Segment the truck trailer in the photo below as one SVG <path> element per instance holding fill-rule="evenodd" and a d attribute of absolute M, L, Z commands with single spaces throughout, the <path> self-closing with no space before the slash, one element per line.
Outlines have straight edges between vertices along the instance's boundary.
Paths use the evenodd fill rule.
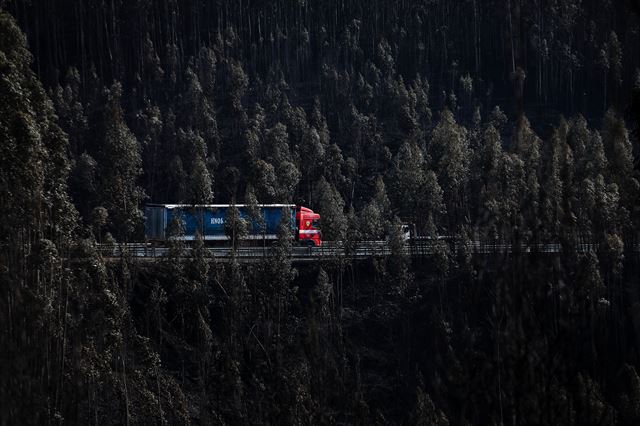
<path fill-rule="evenodd" d="M 190 205 L 185 204 L 147 204 L 145 208 L 145 235 L 147 240 L 153 242 L 162 242 L 167 240 L 169 236 L 167 229 L 174 218 L 179 218 L 182 222 L 184 230 L 184 235 L 173 237 L 189 241 L 195 239 L 197 230 L 205 241 L 229 241 L 229 237 L 225 233 L 225 223 L 231 205 L 223 204 Z M 262 224 L 255 218 L 250 218 L 248 205 L 235 205 L 239 213 L 239 216 L 247 222 L 248 235 L 244 239 L 272 241 L 277 239 L 279 226 L 283 220 L 290 230 L 293 239 L 302 245 L 311 246 L 321 246 L 320 215 L 308 208 L 291 204 L 268 204 L 258 205 L 259 213 L 262 220 Z"/>

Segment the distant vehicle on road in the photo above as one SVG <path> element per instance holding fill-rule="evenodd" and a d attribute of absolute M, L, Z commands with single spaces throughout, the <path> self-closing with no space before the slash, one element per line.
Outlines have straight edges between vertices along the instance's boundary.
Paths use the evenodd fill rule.
<path fill-rule="evenodd" d="M 168 240 L 167 229 L 174 217 L 179 217 L 184 227 L 184 235 L 177 238 L 185 240 L 194 240 L 197 230 L 205 241 L 230 241 L 225 232 L 225 223 L 231 205 L 223 204 L 190 205 L 186 204 L 148 204 L 145 208 L 145 235 L 148 241 L 164 241 Z M 235 205 L 239 212 L 240 217 L 247 221 L 248 234 L 244 239 L 273 241 L 278 239 L 278 231 L 281 221 L 287 222 L 292 234 L 293 239 L 302 245 L 316 247 L 322 244 L 320 225 L 320 215 L 305 207 L 291 204 L 264 204 L 258 206 L 262 224 L 249 215 L 247 205 Z"/>
<path fill-rule="evenodd" d="M 415 233 L 413 230 L 413 225 L 411 224 L 402 224 L 401 227 L 401 232 L 403 240 L 407 241 L 411 239 L 411 238 Z"/>
<path fill-rule="evenodd" d="M 452 240 L 453 237 L 445 235 L 439 235 L 434 237 L 425 235 L 418 235 L 415 223 L 405 223 L 401 225 L 401 230 L 400 230 L 403 240 L 408 241 L 424 241 L 447 240 Z"/>

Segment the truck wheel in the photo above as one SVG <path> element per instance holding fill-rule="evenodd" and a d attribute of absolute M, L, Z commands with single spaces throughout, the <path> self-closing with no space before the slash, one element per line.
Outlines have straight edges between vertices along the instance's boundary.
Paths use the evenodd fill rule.
<path fill-rule="evenodd" d="M 307 246 L 307 247 L 311 248 L 315 247 L 315 242 L 314 244 L 313 240 L 308 240 L 306 244 Z"/>

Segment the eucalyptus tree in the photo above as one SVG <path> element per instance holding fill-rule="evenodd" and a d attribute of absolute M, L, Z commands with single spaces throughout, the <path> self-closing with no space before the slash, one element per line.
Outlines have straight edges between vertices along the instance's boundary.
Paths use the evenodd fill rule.
<path fill-rule="evenodd" d="M 248 183 L 254 187 L 258 198 L 264 201 L 275 201 L 279 190 L 277 179 L 276 170 L 270 159 L 272 145 L 268 145 L 273 142 L 273 136 L 270 132 L 270 139 L 266 140 L 266 115 L 264 110 L 260 104 L 256 103 L 253 108 L 253 115 L 249 121 L 244 137 L 246 144 L 245 158 L 249 164 L 248 173 Z M 288 147 L 281 147 L 284 149 L 288 152 Z"/>
<path fill-rule="evenodd" d="M 217 89 L 218 97 L 222 102 L 219 103 L 219 112 L 218 119 L 226 125 L 221 128 L 221 137 L 228 138 L 236 143 L 240 143 L 248 120 L 248 116 L 243 103 L 243 99 L 246 95 L 249 83 L 248 77 L 244 70 L 242 63 L 230 57 L 226 57 L 218 63 L 217 69 L 221 72 L 218 73 L 225 78 L 218 80 L 216 85 Z M 227 152 L 230 146 L 226 144 Z"/>
<path fill-rule="evenodd" d="M 343 170 L 345 163 L 341 148 L 337 144 L 333 143 L 328 148 L 326 155 L 326 163 L 323 172 L 323 177 L 330 183 L 335 186 L 341 186 L 345 180 Z"/>
<path fill-rule="evenodd" d="M 292 106 L 288 98 L 285 93 L 282 93 L 280 103 L 278 110 L 278 115 L 282 123 L 286 126 L 288 137 L 288 141 L 292 152 L 298 151 L 300 146 L 303 142 L 303 140 L 309 131 L 309 125 L 307 120 L 307 116 L 303 108 L 299 106 Z"/>
<path fill-rule="evenodd" d="M 185 292 L 184 305 L 177 309 L 187 321 L 187 342 L 193 349 L 195 353 L 195 361 L 198 367 L 198 380 L 202 394 L 206 394 L 207 384 L 210 380 L 211 358 L 214 342 L 214 336 L 211 326 L 211 318 L 209 310 L 211 303 L 210 281 L 212 273 L 211 268 L 218 266 L 213 263 L 213 258 L 205 243 L 203 236 L 198 232 L 196 232 L 194 244 L 190 253 L 190 259 L 186 269 L 188 278 L 185 284 Z M 201 398 L 201 407 L 207 407 L 206 399 Z"/>
<path fill-rule="evenodd" d="M 327 147 L 323 145 L 318 131 L 312 126 L 303 139 L 300 148 L 300 152 L 302 181 L 304 181 L 306 188 L 306 199 L 309 204 L 312 204 L 312 189 L 313 183 L 321 168 L 324 165 L 325 151 Z"/>
<path fill-rule="evenodd" d="M 141 72 L 144 76 L 143 81 L 145 92 L 151 94 L 155 94 L 163 80 L 165 72 L 162 66 L 158 52 L 150 35 L 149 32 L 145 32 L 142 44 Z"/>
<path fill-rule="evenodd" d="M 528 119 L 522 115 L 518 120 L 510 149 L 516 161 L 512 164 L 516 165 L 521 161 L 522 181 L 518 182 L 521 186 L 515 190 L 514 195 L 518 205 L 518 225 L 514 228 L 516 241 L 529 242 L 539 237 L 540 225 L 539 209 L 540 203 L 540 185 L 538 177 L 539 172 L 541 140 L 533 130 Z"/>
<path fill-rule="evenodd" d="M 428 425 L 447 426 L 449 425 L 449 420 L 442 410 L 437 407 L 428 393 L 424 392 L 423 385 L 418 385 L 416 388 L 415 404 L 412 410 L 408 415 L 411 422 L 416 425 L 424 426 Z"/>
<path fill-rule="evenodd" d="M 203 138 L 207 153 L 211 155 L 211 159 L 207 158 L 208 162 L 213 165 L 219 160 L 220 152 L 220 138 L 214 101 L 215 87 L 215 75 L 211 76 L 210 73 L 215 73 L 215 63 L 212 64 L 208 54 L 204 54 L 206 59 L 199 58 L 202 69 L 195 71 L 187 67 L 185 78 L 187 87 L 184 96 L 184 105 L 182 111 L 182 118 L 181 122 L 186 126 L 193 129 Z M 206 88 L 201 84 L 198 72 L 205 80 Z"/>
<path fill-rule="evenodd" d="M 400 148 L 393 161 L 392 179 L 394 183 L 393 192 L 396 196 L 396 200 L 401 216 L 417 222 L 422 213 L 423 207 L 426 201 L 426 196 L 425 192 L 426 184 L 426 165 L 421 151 L 417 145 L 405 142 Z"/>
<path fill-rule="evenodd" d="M 275 193 L 276 197 L 282 201 L 293 200 L 295 190 L 300 179 L 300 172 L 296 166 L 290 149 L 286 126 L 278 122 L 275 126 L 267 130 L 265 135 L 266 139 L 266 158 L 268 162 L 274 166 L 276 181 Z"/>
<path fill-rule="evenodd" d="M 429 99 L 430 85 L 426 78 L 419 75 L 417 75 L 415 79 L 411 81 L 411 88 L 413 95 L 415 98 L 415 103 L 414 107 L 416 112 L 416 118 L 421 130 L 424 135 L 430 128 L 433 114 Z"/>
<path fill-rule="evenodd" d="M 99 152 L 100 166 L 100 197 L 111 218 L 111 228 L 116 237 L 122 241 L 127 241 L 142 222 L 142 214 L 138 206 L 145 195 L 143 189 L 138 186 L 138 179 L 141 173 L 141 163 L 140 145 L 126 123 L 123 110 L 121 104 L 122 86 L 117 82 L 105 91 L 106 103 L 104 108 L 102 125 L 103 137 Z"/>
<path fill-rule="evenodd" d="M 98 165 L 95 159 L 90 154 L 85 151 L 76 159 L 70 179 L 70 192 L 76 207 L 82 217 L 86 218 L 90 215 L 91 207 L 96 203 L 98 196 Z"/>
<path fill-rule="evenodd" d="M 575 176 L 576 180 L 580 181 L 588 177 L 592 178 L 600 174 L 604 175 L 607 169 L 607 160 L 602 139 L 599 132 L 589 129 L 587 121 L 581 114 L 569 120 L 569 131 L 567 136 L 567 140 L 574 154 L 575 162 Z"/>
<path fill-rule="evenodd" d="M 261 231 L 264 231 L 265 227 L 265 223 L 263 215 L 254 189 L 251 185 L 247 185 L 245 194 L 244 198 L 248 217 L 253 223 L 257 224 Z"/>
<path fill-rule="evenodd" d="M 192 204 L 202 204 L 211 202 L 213 198 L 213 179 L 206 163 L 207 159 L 207 146 L 204 140 L 200 135 L 198 131 L 191 129 L 186 130 L 179 128 L 176 135 L 177 149 L 178 153 L 171 171 L 176 184 L 180 190 L 176 191 L 175 195 L 186 197 L 180 198 Z"/>
<path fill-rule="evenodd" d="M 427 146 L 428 164 L 435 172 L 440 186 L 443 191 L 444 201 L 449 219 L 449 227 L 453 228 L 457 224 L 462 223 L 468 215 L 468 198 L 467 193 L 469 177 L 470 158 L 471 154 L 467 137 L 467 130 L 462 126 L 457 124 L 451 111 L 446 109 L 441 112 L 440 119 L 433 132 Z"/>
<path fill-rule="evenodd" d="M 81 88 L 81 82 L 78 69 L 74 67 L 70 67 L 67 71 L 64 81 L 63 86 L 57 85 L 52 91 L 51 96 L 54 104 L 60 127 L 67 133 L 69 140 L 69 149 L 73 159 L 77 159 L 83 151 L 87 149 L 86 144 L 86 132 L 88 131 L 89 123 L 82 97 Z"/>
<path fill-rule="evenodd" d="M 638 203 L 638 197 L 640 197 L 640 186 L 634 166 L 633 148 L 623 119 L 610 109 L 605 115 L 601 132 L 608 166 L 606 174 L 607 179 L 617 185 L 620 193 L 621 213 L 624 221 L 632 220 L 631 225 L 624 228 L 628 231 L 635 227 L 637 232 L 640 221 L 640 207 Z"/>
<path fill-rule="evenodd" d="M 347 228 L 347 224 L 344 211 L 345 205 L 343 198 L 334 186 L 322 177 L 321 177 L 314 188 L 316 208 L 321 216 L 322 224 L 323 238 L 330 241 L 335 240 L 339 241 L 343 239 Z"/>
<path fill-rule="evenodd" d="M 247 222 L 240 214 L 239 210 L 233 200 L 231 204 L 228 208 L 224 220 L 224 230 L 226 235 L 231 242 L 234 255 L 242 240 L 246 236 L 249 231 Z"/>
<path fill-rule="evenodd" d="M 542 156 L 542 179 L 541 202 L 540 206 L 543 237 L 555 241 L 561 241 L 565 243 L 574 244 L 576 231 L 573 201 L 574 187 L 573 183 L 574 167 L 573 154 L 567 141 L 569 125 L 562 117 L 559 125 L 554 131 L 550 139 L 545 145 Z"/>
<path fill-rule="evenodd" d="M 256 159 L 261 157 L 264 149 L 265 149 L 264 142 L 264 135 L 266 124 L 266 118 L 265 111 L 259 103 L 255 103 L 253 106 L 253 110 L 251 118 L 249 119 L 247 128 L 245 129 L 244 136 L 246 148 L 246 154 L 249 161 L 256 161 Z"/>
<path fill-rule="evenodd" d="M 496 105 L 489 115 L 489 124 L 493 125 L 500 133 L 508 121 L 507 117 L 500 107 Z"/>
<path fill-rule="evenodd" d="M 175 155 L 170 161 L 168 165 L 168 169 L 167 173 L 168 177 L 168 188 L 170 196 L 165 200 L 172 202 L 186 202 L 188 198 L 187 192 L 188 190 L 188 173 L 185 169 L 181 155 Z"/>
<path fill-rule="evenodd" d="M 391 171 L 391 176 L 393 183 L 392 190 L 401 218 L 416 224 L 419 232 L 423 232 L 428 221 L 437 221 L 446 210 L 443 201 L 443 192 L 433 171 L 427 170 L 427 166 L 420 148 L 416 144 L 404 143 L 400 148 L 393 161 L 393 167 Z"/>
<path fill-rule="evenodd" d="M 70 168 L 67 136 L 58 126 L 52 103 L 30 66 L 32 61 L 26 38 L 10 15 L 0 9 L 0 141 L 0 194 L 4 207 L 0 213 L 0 279 L 3 284 L 0 289 L 0 322 L 5 325 L 0 336 L 1 355 L 4 373 L 0 378 L 0 398 L 5 408 L 0 415 L 0 422 L 51 422 L 55 413 L 66 412 L 66 401 L 58 399 L 62 395 L 61 386 L 69 385 L 68 367 L 69 339 L 62 331 L 75 318 L 58 315 L 69 308 L 68 294 L 74 291 L 74 284 L 69 265 L 64 259 L 69 259 L 77 224 L 77 214 L 68 197 L 67 180 Z M 36 401 L 52 401 L 46 409 Z"/>
<path fill-rule="evenodd" d="M 580 237 L 590 240 L 594 240 L 597 231 L 594 227 L 594 214 L 595 186 L 600 178 L 604 185 L 604 178 L 608 168 L 608 164 L 601 136 L 598 131 L 590 130 L 584 117 L 578 116 L 571 120 L 568 136 L 568 142 L 574 153 L 574 179 L 576 183 L 574 208 L 577 220 Z M 603 185 L 597 185 L 602 189 Z"/>
<path fill-rule="evenodd" d="M 391 204 L 387 194 L 385 185 L 381 175 L 376 177 L 375 184 L 375 194 L 369 201 L 362 210 L 360 216 L 360 229 L 363 235 L 368 239 L 381 239 L 389 227 L 389 222 L 391 218 Z"/>
<path fill-rule="evenodd" d="M 391 255 L 389 258 L 389 271 L 391 280 L 390 284 L 393 292 L 398 296 L 404 298 L 413 278 L 410 267 L 411 265 L 411 260 L 405 248 L 405 241 L 402 229 L 402 223 L 397 216 L 390 222 L 389 237 L 389 244 Z"/>
<path fill-rule="evenodd" d="M 471 186 L 474 196 L 471 200 L 478 200 L 474 219 L 480 235 L 484 238 L 496 241 L 501 235 L 501 221 L 504 220 L 503 191 L 501 176 L 504 166 L 504 155 L 500 133 L 490 122 L 482 135 L 481 145 L 477 150 L 472 163 L 472 182 Z"/>
<path fill-rule="evenodd" d="M 198 157 L 192 165 L 192 169 L 189 178 L 189 183 L 188 190 L 190 203 L 195 204 L 205 204 L 211 202 L 213 199 L 212 183 L 210 175 L 203 158 Z"/>
<path fill-rule="evenodd" d="M 159 106 L 148 103 L 136 113 L 136 121 L 135 132 L 142 147 L 142 162 L 144 187 L 151 200 L 157 200 L 161 178 L 161 168 L 163 153 L 163 146 L 162 135 L 164 126 L 162 113 Z"/>

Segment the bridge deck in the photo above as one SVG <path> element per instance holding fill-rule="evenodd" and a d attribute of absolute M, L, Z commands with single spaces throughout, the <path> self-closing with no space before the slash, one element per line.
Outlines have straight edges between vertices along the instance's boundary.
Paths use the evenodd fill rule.
<path fill-rule="evenodd" d="M 387 241 L 365 241 L 358 243 L 351 247 L 345 247 L 341 242 L 326 242 L 320 247 L 292 247 L 290 254 L 292 261 L 299 262 L 306 262 L 334 258 L 343 258 L 357 260 L 391 255 L 392 251 Z M 159 247 L 143 243 L 133 243 L 114 246 L 100 245 L 99 250 L 106 259 L 119 259 L 123 254 L 138 260 L 152 260 L 165 257 L 169 254 L 169 249 L 165 247 Z M 563 249 L 560 243 L 538 244 L 514 250 L 510 244 L 488 244 L 476 241 L 466 249 L 474 254 L 549 253 L 561 253 Z M 216 259 L 227 260 L 234 257 L 242 262 L 258 261 L 263 258 L 273 256 L 275 252 L 274 247 L 240 247 L 234 251 L 229 247 L 207 247 L 207 251 Z M 436 253 L 440 244 L 432 241 L 412 241 L 405 244 L 403 249 L 406 255 L 412 257 L 428 257 Z M 577 252 L 584 253 L 598 250 L 598 244 L 581 243 L 574 246 Z M 460 244 L 453 242 L 446 242 L 447 246 L 453 253 L 461 248 Z M 182 257 L 191 257 L 192 248 L 188 247 L 183 248 Z M 640 252 L 640 244 L 635 244 L 631 251 Z"/>

